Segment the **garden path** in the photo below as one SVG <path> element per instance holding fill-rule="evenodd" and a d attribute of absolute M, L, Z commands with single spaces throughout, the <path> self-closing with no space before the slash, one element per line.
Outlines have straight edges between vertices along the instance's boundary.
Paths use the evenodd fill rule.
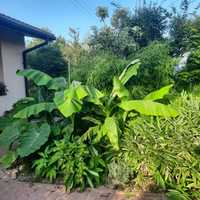
<path fill-rule="evenodd" d="M 163 195 L 159 194 L 146 193 L 142 195 L 138 195 L 134 197 L 133 196 L 132 194 L 124 193 L 110 189 L 105 187 L 101 187 L 97 189 L 89 190 L 86 191 L 82 193 L 76 192 L 70 193 L 66 193 L 63 186 L 44 184 L 35 184 L 15 181 L 13 180 L 5 181 L 7 180 L 0 180 L 0 200 L 166 200 Z"/>

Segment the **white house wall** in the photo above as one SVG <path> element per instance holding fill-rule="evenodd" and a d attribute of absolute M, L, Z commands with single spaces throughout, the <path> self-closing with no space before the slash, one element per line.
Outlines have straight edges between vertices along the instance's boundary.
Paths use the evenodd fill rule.
<path fill-rule="evenodd" d="M 8 91 L 6 96 L 0 96 L 0 115 L 3 115 L 4 112 L 11 109 L 13 104 L 22 98 L 25 97 L 25 83 L 23 78 L 16 75 L 16 71 L 19 69 L 23 69 L 23 64 L 22 53 L 25 47 L 24 41 L 24 37 L 21 35 L 11 31 L 7 30 L 1 30 L 0 28 L 0 39 L 1 51 L 3 70 L 3 78 L 4 82 L 7 87 Z"/>

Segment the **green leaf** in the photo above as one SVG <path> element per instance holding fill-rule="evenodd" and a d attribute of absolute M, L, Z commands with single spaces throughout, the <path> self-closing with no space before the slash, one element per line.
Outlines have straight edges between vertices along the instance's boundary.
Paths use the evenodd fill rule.
<path fill-rule="evenodd" d="M 31 125 L 25 133 L 21 136 L 20 141 L 20 145 L 18 149 L 17 150 L 17 154 L 21 157 L 25 157 L 38 150 L 41 146 L 47 142 L 50 132 L 50 126 L 46 123 L 45 123 L 39 127 L 35 125 Z"/>
<path fill-rule="evenodd" d="M 99 177 L 99 174 L 96 172 L 92 170 L 89 170 L 88 168 L 87 172 L 88 172 L 92 175 L 98 177 Z"/>
<path fill-rule="evenodd" d="M 107 117 L 105 120 L 105 121 L 102 128 L 103 134 L 103 135 L 107 135 L 113 147 L 117 150 L 119 150 L 118 135 L 118 126 L 114 117 Z"/>
<path fill-rule="evenodd" d="M 169 105 L 165 105 L 160 103 L 154 102 L 150 100 L 132 100 L 128 101 L 124 101 L 119 104 L 119 107 L 125 110 L 126 111 L 130 111 L 134 110 L 140 113 L 140 114 L 156 116 L 173 117 L 174 117 L 178 116 L 178 112 Z"/>
<path fill-rule="evenodd" d="M 20 134 L 19 125 L 18 123 L 14 123 L 4 129 L 3 131 L 0 135 L 0 146 L 7 150 L 8 150 L 11 144 L 16 140 L 17 140 Z"/>
<path fill-rule="evenodd" d="M 81 134 L 80 141 L 84 142 L 82 141 L 86 141 L 89 140 L 87 139 L 92 140 L 92 137 L 98 134 L 99 134 L 100 130 L 100 126 L 99 125 L 92 127 L 90 127 L 82 136 Z M 96 139 L 92 142 L 96 143 L 94 142 L 100 142 L 98 141 L 102 138 L 94 138 Z"/>
<path fill-rule="evenodd" d="M 154 101 L 152 100 L 157 100 L 161 99 L 166 95 L 168 94 L 170 90 L 173 86 L 173 84 L 163 87 L 160 89 L 150 93 L 146 96 L 145 97 L 144 99 L 146 100 L 150 100 Z"/>
<path fill-rule="evenodd" d="M 56 107 L 54 103 L 48 102 L 44 102 L 46 103 L 40 103 L 29 106 L 23 109 L 14 115 L 15 119 L 16 118 L 26 119 L 33 115 L 36 115 L 43 111 L 52 112 Z"/>
<path fill-rule="evenodd" d="M 80 97 L 84 94 L 79 91 L 79 97 L 78 99 L 78 96 L 76 92 L 77 92 L 75 87 L 70 87 L 70 88 L 66 90 L 63 92 L 58 92 L 55 94 L 54 101 L 56 105 L 59 110 L 66 118 L 70 116 L 74 113 L 79 112 L 82 108 L 82 101 L 79 99 Z"/>
<path fill-rule="evenodd" d="M 44 86 L 48 84 L 50 80 L 51 82 L 52 78 L 52 77 L 43 72 L 33 69 L 27 69 L 25 70 L 19 70 L 17 71 L 17 75 L 22 76 L 28 79 L 29 80 L 33 81 L 37 86 Z"/>
<path fill-rule="evenodd" d="M 113 97 L 117 96 L 121 99 L 128 98 L 130 96 L 129 92 L 117 77 L 114 77 L 113 80 L 113 92 L 112 90 Z"/>
<path fill-rule="evenodd" d="M 176 190 L 169 190 L 169 192 L 167 192 L 167 196 L 168 200 L 192 200 L 187 196 L 189 195 L 183 194 L 180 192 Z"/>
<path fill-rule="evenodd" d="M 94 186 L 89 176 L 87 174 L 86 177 L 88 183 L 91 188 L 94 188 Z"/>
<path fill-rule="evenodd" d="M 141 60 L 137 59 L 133 61 L 132 61 L 123 71 L 119 78 L 119 79 L 124 86 L 132 76 L 136 76 L 137 74 L 137 72 L 140 66 L 140 61 Z"/>
<path fill-rule="evenodd" d="M 166 189 L 165 182 L 159 171 L 155 171 L 154 176 L 155 181 L 156 181 L 157 186 L 159 186 L 159 188 Z"/>
<path fill-rule="evenodd" d="M 67 87 L 67 83 L 65 78 L 61 77 L 57 77 L 59 78 L 54 78 L 48 82 L 47 87 L 48 89 L 53 90 L 63 90 Z"/>
<path fill-rule="evenodd" d="M 82 85 L 78 85 L 76 88 L 75 86 L 76 90 L 75 88 L 76 94 L 78 99 L 80 100 L 87 96 L 88 94 L 84 87 Z"/>
<path fill-rule="evenodd" d="M 2 167 L 7 168 L 11 167 L 12 163 L 17 159 L 16 153 L 12 151 L 8 151 L 7 153 L 0 158 L 0 163 L 4 166 Z"/>
<path fill-rule="evenodd" d="M 66 138 L 70 139 L 71 136 L 74 130 L 74 128 L 73 124 L 69 124 L 67 125 L 63 128 L 62 133 L 65 137 Z"/>
<path fill-rule="evenodd" d="M 86 101 L 91 102 L 97 105 L 101 105 L 102 104 L 100 100 L 100 99 L 104 97 L 104 94 L 100 92 L 100 91 L 93 87 L 89 86 L 85 86 L 86 92 L 87 90 L 88 96 L 86 97 Z"/>
<path fill-rule="evenodd" d="M 94 118 L 95 117 L 85 116 L 87 117 L 83 117 L 82 120 L 86 120 L 91 122 L 97 125 L 100 125 L 101 123 L 101 121 Z"/>

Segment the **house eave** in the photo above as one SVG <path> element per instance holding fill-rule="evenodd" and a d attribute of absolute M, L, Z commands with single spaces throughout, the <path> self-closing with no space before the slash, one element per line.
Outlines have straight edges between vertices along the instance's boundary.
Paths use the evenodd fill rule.
<path fill-rule="evenodd" d="M 15 19 L 13 18 L 0 13 L 0 26 L 8 28 L 15 31 L 19 32 L 25 36 L 37 38 L 47 41 L 52 41 L 56 39 L 55 35 L 53 34 L 38 28 L 23 22 Z"/>

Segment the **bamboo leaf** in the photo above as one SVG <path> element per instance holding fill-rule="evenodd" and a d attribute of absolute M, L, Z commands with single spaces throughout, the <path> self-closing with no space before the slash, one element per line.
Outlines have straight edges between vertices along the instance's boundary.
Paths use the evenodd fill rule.
<path fill-rule="evenodd" d="M 189 195 L 183 194 L 180 192 L 176 190 L 169 190 L 169 192 L 167 194 L 168 200 L 192 200 L 187 196 Z"/>

